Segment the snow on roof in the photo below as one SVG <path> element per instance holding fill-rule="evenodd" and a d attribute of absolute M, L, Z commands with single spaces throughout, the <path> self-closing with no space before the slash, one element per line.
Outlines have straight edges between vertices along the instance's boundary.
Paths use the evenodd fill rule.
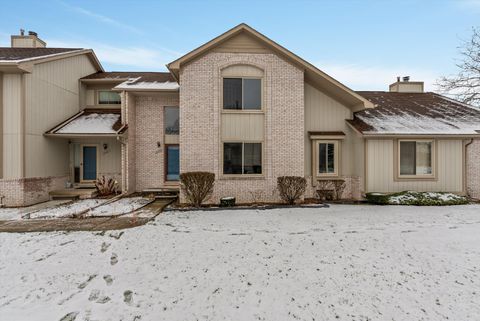
<path fill-rule="evenodd" d="M 120 122 L 120 113 L 94 113 L 84 113 L 70 121 L 62 127 L 53 133 L 60 134 L 116 134 L 117 130 L 115 129 L 116 125 Z"/>
<path fill-rule="evenodd" d="M 401 93 L 379 92 L 358 92 L 363 96 L 373 102 L 377 107 L 361 111 L 354 114 L 354 119 L 348 122 L 363 134 L 381 134 L 385 135 L 404 134 L 408 135 L 415 134 L 426 135 L 424 134 L 441 135 L 480 135 L 480 110 L 433 93 Z"/>
<path fill-rule="evenodd" d="M 167 82 L 161 82 L 155 81 L 151 82 L 143 81 L 137 81 L 141 78 L 131 79 L 120 84 L 113 88 L 115 89 L 122 90 L 178 90 L 180 87 L 177 82 L 165 81 Z"/>

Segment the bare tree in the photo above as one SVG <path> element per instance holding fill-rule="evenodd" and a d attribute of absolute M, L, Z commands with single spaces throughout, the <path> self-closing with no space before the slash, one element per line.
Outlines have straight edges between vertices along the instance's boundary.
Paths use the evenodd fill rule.
<path fill-rule="evenodd" d="M 438 80 L 437 85 L 441 92 L 447 94 L 460 101 L 475 106 L 480 107 L 480 28 L 473 28 L 473 34 L 470 40 L 463 43 L 461 47 L 459 47 L 461 57 L 456 65 L 459 69 L 458 74 L 451 76 L 444 76 Z"/>

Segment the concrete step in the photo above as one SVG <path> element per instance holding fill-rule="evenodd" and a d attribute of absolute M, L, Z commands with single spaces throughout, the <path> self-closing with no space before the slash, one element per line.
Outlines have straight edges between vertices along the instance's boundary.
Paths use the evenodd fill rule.
<path fill-rule="evenodd" d="M 50 199 L 77 199 L 92 198 L 96 196 L 97 195 L 96 190 L 97 189 L 89 188 L 90 189 L 84 188 L 78 189 L 74 188 L 71 188 L 67 189 L 56 190 L 49 192 Z"/>

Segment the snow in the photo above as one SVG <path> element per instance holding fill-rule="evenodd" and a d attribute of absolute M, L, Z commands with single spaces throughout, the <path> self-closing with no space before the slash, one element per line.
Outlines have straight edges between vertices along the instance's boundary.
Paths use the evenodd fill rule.
<path fill-rule="evenodd" d="M 364 134 L 466 134 L 480 134 L 480 121 L 478 117 L 464 117 L 460 116 L 448 118 L 443 118 L 431 117 L 419 114 L 412 114 L 405 112 L 401 114 L 393 114 L 385 113 L 381 114 L 375 113 L 370 113 L 367 109 L 360 114 L 357 114 L 356 117 L 374 128 L 374 131 L 365 131 Z"/>
<path fill-rule="evenodd" d="M 53 200 L 26 207 L 6 208 L 0 208 L 0 220 L 18 220 L 23 218 L 21 217 L 28 214 L 42 209 L 54 207 L 66 203 L 70 201 L 66 200 Z"/>
<path fill-rule="evenodd" d="M 102 205 L 91 210 L 85 216 L 96 216 L 94 217 L 102 216 L 123 215 L 134 211 L 154 201 L 153 199 L 140 197 L 133 197 L 129 198 L 122 198 L 114 202 Z"/>
<path fill-rule="evenodd" d="M 35 219 L 40 218 L 59 218 L 72 217 L 80 214 L 92 208 L 100 205 L 107 201 L 107 199 L 84 199 L 86 200 L 81 200 L 67 203 L 59 206 L 51 208 L 47 208 L 28 214 L 25 218 Z"/>
<path fill-rule="evenodd" d="M 117 132 L 112 128 L 116 122 L 120 120 L 120 114 L 106 113 L 92 113 L 90 114 L 85 114 L 78 117 L 68 123 L 63 127 L 56 131 L 56 133 L 63 134 L 114 134 Z"/>
<path fill-rule="evenodd" d="M 0 220 L 40 219 L 66 218 L 73 217 L 80 214 L 91 217 L 112 216 L 117 216 L 133 212 L 145 206 L 154 201 L 155 199 L 139 197 L 125 197 L 116 200 L 108 199 L 89 199 L 73 201 L 51 201 L 28 207 L 20 208 L 0 208 Z"/>
<path fill-rule="evenodd" d="M 169 82 L 171 81 L 161 82 L 154 81 L 152 82 L 143 81 L 139 81 L 138 82 L 139 78 L 134 78 L 136 79 L 131 79 L 120 84 L 115 87 L 115 89 L 120 90 L 178 90 L 180 87 L 177 82 Z"/>
<path fill-rule="evenodd" d="M 335 205 L 329 208 L 258 210 L 172 212 L 164 213 L 147 225 L 122 231 L 98 232 L 0 233 L 0 240 L 0 319 L 12 321 L 23 320 L 60 320 L 67 315 L 76 315 L 76 320 L 311 320 L 474 320 L 480 319 L 480 306 L 478 296 L 480 289 L 480 206 L 424 207 L 382 206 Z"/>

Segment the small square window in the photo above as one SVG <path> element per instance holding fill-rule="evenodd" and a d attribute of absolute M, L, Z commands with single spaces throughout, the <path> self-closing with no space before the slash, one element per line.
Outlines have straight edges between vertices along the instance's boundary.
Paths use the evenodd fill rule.
<path fill-rule="evenodd" d="M 400 176 L 433 176 L 433 151 L 433 141 L 400 141 L 399 146 L 399 166 Z"/>
<path fill-rule="evenodd" d="M 338 173 L 337 165 L 338 163 L 338 141 L 317 141 L 317 176 L 336 176 Z"/>

